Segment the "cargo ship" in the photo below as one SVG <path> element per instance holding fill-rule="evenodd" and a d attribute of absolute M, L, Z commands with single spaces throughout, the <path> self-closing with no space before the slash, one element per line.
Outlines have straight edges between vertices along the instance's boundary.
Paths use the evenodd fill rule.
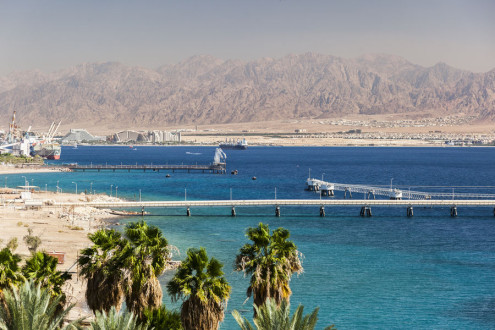
<path fill-rule="evenodd" d="M 55 160 L 59 160 L 61 155 L 61 145 L 58 143 L 38 143 L 32 146 L 32 153 L 33 155 L 37 155 L 47 159 Z"/>
<path fill-rule="evenodd" d="M 52 123 L 48 131 L 47 135 L 38 141 L 33 143 L 31 149 L 31 153 L 33 156 L 37 155 L 44 158 L 52 160 L 59 160 L 61 156 L 61 147 L 60 143 L 53 142 L 53 138 L 60 125 L 60 121 L 57 127 L 56 123 Z"/>
<path fill-rule="evenodd" d="M 232 140 L 227 140 L 224 142 L 219 144 L 219 147 L 223 149 L 233 149 L 244 150 L 248 148 L 248 145 L 245 139 L 234 141 L 236 140 L 230 139 Z"/>

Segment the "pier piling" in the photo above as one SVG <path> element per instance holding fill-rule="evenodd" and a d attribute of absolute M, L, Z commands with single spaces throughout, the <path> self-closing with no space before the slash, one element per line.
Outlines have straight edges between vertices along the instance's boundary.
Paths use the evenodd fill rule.
<path fill-rule="evenodd" d="M 275 215 L 276 217 L 280 217 L 280 207 L 277 205 L 275 209 Z"/>
<path fill-rule="evenodd" d="M 188 206 L 187 208 L 186 212 L 186 216 L 189 216 L 187 217 L 191 216 L 190 208 Z"/>
<path fill-rule="evenodd" d="M 408 206 L 407 209 L 407 217 L 413 217 L 413 208 L 412 206 Z"/>
<path fill-rule="evenodd" d="M 371 208 L 368 206 L 363 206 L 360 211 L 360 216 L 363 217 L 371 217 L 372 215 Z"/>
<path fill-rule="evenodd" d="M 231 216 L 234 217 L 236 216 L 236 211 L 234 205 L 231 210 Z"/>
<path fill-rule="evenodd" d="M 451 217 L 457 217 L 458 213 L 457 215 L 457 208 L 456 206 L 452 206 L 450 209 L 450 213 Z"/>
<path fill-rule="evenodd" d="M 323 205 L 321 205 L 320 208 L 320 217 L 325 217 L 325 209 Z"/>

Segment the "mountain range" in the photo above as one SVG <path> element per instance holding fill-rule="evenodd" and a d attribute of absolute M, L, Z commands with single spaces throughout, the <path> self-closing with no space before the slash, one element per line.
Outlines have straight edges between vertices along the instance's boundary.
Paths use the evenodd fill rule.
<path fill-rule="evenodd" d="M 251 61 L 223 60 L 209 56 L 194 56 L 174 65 L 167 65 L 154 70 L 112 62 L 104 63 L 86 63 L 52 73 L 33 71 L 14 73 L 0 78 L 0 120 L 6 127 L 14 110 L 21 125 L 48 125 L 55 120 L 74 127 L 139 128 L 164 128 L 169 125 L 186 124 L 212 124 L 263 121 L 304 118 L 331 118 L 354 114 L 378 114 L 422 112 L 437 116 L 456 115 L 474 116 L 480 120 L 495 121 L 495 69 L 485 73 L 474 73 L 454 68 L 442 63 L 429 67 L 419 66 L 397 56 L 373 54 L 351 59 L 312 53 L 289 55 L 278 59 L 264 58 Z"/>

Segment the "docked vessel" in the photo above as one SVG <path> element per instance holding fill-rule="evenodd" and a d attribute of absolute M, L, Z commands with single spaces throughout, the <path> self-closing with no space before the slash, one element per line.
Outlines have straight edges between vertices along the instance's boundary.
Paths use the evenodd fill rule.
<path fill-rule="evenodd" d="M 230 140 L 226 140 L 224 143 L 220 143 L 219 147 L 223 149 L 235 149 L 242 150 L 247 149 L 248 145 L 245 139 L 240 140 L 236 140 L 232 139 Z"/>
<path fill-rule="evenodd" d="M 58 143 L 38 143 L 33 146 L 32 151 L 33 149 L 33 155 L 37 155 L 47 159 L 55 160 L 59 160 L 60 159 L 61 151 L 61 145 Z"/>
<path fill-rule="evenodd" d="M 36 142 L 32 144 L 31 150 L 32 156 L 37 155 L 47 159 L 55 160 L 59 160 L 61 155 L 61 147 L 60 143 L 53 142 L 53 138 L 59 127 L 60 123 L 59 122 L 58 126 L 54 123 L 52 123 L 46 136 Z"/>

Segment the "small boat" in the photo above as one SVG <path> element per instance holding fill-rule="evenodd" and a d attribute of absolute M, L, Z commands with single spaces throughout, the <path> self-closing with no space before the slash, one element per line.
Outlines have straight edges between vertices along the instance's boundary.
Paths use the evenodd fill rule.
<path fill-rule="evenodd" d="M 231 172 L 232 175 L 237 175 L 238 173 L 238 171 L 236 170 L 234 170 L 232 171 Z"/>
<path fill-rule="evenodd" d="M 168 174 L 167 173 L 166 178 L 170 178 L 171 176 L 172 175 Z"/>
<path fill-rule="evenodd" d="M 252 180 L 257 180 L 256 176 L 254 176 L 253 175 Z"/>

